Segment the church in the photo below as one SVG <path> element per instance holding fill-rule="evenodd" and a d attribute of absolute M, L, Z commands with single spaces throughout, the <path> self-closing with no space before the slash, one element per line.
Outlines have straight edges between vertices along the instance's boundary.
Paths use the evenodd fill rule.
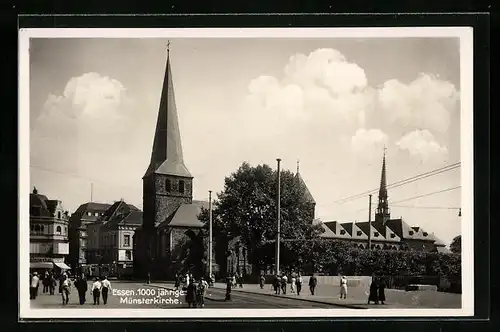
<path fill-rule="evenodd" d="M 381 178 L 378 196 L 378 204 L 375 213 L 375 217 L 373 221 L 353 222 L 325 221 L 315 220 L 315 223 L 321 225 L 323 230 L 321 237 L 326 239 L 350 241 L 354 243 L 360 248 L 368 248 L 369 236 L 371 243 L 371 249 L 402 250 L 411 250 L 448 253 L 449 251 L 441 241 L 431 233 L 427 232 L 420 227 L 416 226 L 410 226 L 401 218 L 391 218 L 388 200 L 386 165 L 386 157 L 384 152 L 382 164 Z"/>
<path fill-rule="evenodd" d="M 134 274 L 139 277 L 164 278 L 172 277 L 176 273 L 185 273 L 189 269 L 193 274 L 205 273 L 202 261 L 205 251 L 203 239 L 203 232 L 204 224 L 198 218 L 203 208 L 208 208 L 208 202 L 193 200 L 193 177 L 184 163 L 171 68 L 168 50 L 165 72 L 150 162 L 148 167 L 143 177 L 143 223 L 141 228 L 136 230 L 134 237 Z"/>

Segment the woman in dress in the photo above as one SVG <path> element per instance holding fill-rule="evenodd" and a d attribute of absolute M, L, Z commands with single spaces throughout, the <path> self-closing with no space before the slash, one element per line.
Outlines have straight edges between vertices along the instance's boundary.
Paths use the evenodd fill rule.
<path fill-rule="evenodd" d="M 386 304 L 384 303 L 386 300 L 385 292 L 386 284 L 384 278 L 381 278 L 378 285 L 378 299 L 381 303 L 382 304 Z"/>
<path fill-rule="evenodd" d="M 186 303 L 187 301 L 188 305 L 189 308 L 194 307 L 192 308 L 196 307 L 196 282 L 193 277 L 193 279 L 190 280 L 190 282 L 187 287 L 186 294 Z"/>
<path fill-rule="evenodd" d="M 378 288 L 377 279 L 374 277 L 372 277 L 372 282 L 370 286 L 370 290 L 368 300 L 368 304 L 370 304 L 370 302 L 375 302 L 373 303 L 378 304 Z"/>

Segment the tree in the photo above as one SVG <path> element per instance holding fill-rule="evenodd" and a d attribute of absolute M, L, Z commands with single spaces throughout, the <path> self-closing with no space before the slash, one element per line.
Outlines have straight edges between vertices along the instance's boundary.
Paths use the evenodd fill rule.
<path fill-rule="evenodd" d="M 457 235 L 452 241 L 450 245 L 450 251 L 454 253 L 459 254 L 461 253 L 461 235 Z"/>
<path fill-rule="evenodd" d="M 237 171 L 226 177 L 223 191 L 217 194 L 213 210 L 213 234 L 217 245 L 215 257 L 220 259 L 226 254 L 228 241 L 240 235 L 242 242 L 248 250 L 249 263 L 263 267 L 274 263 L 274 242 L 277 234 L 277 209 L 276 204 L 277 182 L 277 172 L 266 165 L 251 166 L 247 163 L 243 163 Z M 319 226 L 312 226 L 311 211 L 314 207 L 306 200 L 304 188 L 300 185 L 292 172 L 286 170 L 281 172 L 281 228 L 280 233 L 281 239 L 306 240 L 317 238 L 320 232 Z M 284 242 L 282 248 L 288 252 L 281 257 L 286 257 L 288 264 L 298 263 L 300 254 L 304 253 L 296 244 Z M 208 221 L 208 213 L 205 209 L 199 216 L 200 220 Z M 225 259 L 218 264 L 225 264 Z"/>

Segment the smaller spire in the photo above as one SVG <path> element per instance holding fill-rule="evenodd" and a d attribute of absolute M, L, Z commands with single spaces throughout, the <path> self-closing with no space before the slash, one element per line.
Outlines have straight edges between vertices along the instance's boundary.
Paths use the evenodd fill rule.
<path fill-rule="evenodd" d="M 300 162 L 301 161 L 297 160 L 297 168 L 296 173 L 299 174 L 299 170 Z"/>
<path fill-rule="evenodd" d="M 169 54 L 170 48 L 170 40 L 168 40 L 167 43 L 167 54 Z"/>
<path fill-rule="evenodd" d="M 36 187 L 34 185 L 33 190 L 33 194 L 36 194 L 34 195 L 38 194 L 38 191 Z"/>

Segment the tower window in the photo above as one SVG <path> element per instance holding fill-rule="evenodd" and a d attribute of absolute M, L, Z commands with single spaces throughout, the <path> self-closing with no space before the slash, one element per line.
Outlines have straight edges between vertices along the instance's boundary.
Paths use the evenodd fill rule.
<path fill-rule="evenodd" d="M 340 230 L 340 234 L 343 235 L 345 235 L 346 231 L 344 230 Z"/>
<path fill-rule="evenodd" d="M 362 236 L 362 231 L 357 231 L 357 236 Z"/>
<path fill-rule="evenodd" d="M 183 180 L 180 180 L 179 183 L 179 193 L 184 194 L 185 188 L 185 184 Z"/>
<path fill-rule="evenodd" d="M 428 233 L 427 232 L 423 232 L 423 236 L 426 237 L 428 236 Z"/>
<path fill-rule="evenodd" d="M 57 214 L 57 218 L 60 219 L 61 219 L 61 214 L 60 210 Z"/>
<path fill-rule="evenodd" d="M 395 234 L 393 233 L 391 234 L 390 235 L 391 238 L 395 238 Z"/>
<path fill-rule="evenodd" d="M 172 184 L 170 179 L 166 179 L 165 186 L 167 192 L 170 192 L 172 189 Z"/>
<path fill-rule="evenodd" d="M 379 235 L 378 231 L 377 233 L 376 231 L 374 234 L 374 237 L 378 237 Z"/>
<path fill-rule="evenodd" d="M 61 234 L 62 231 L 61 226 L 57 226 L 56 231 L 57 234 Z"/>
<path fill-rule="evenodd" d="M 409 231 L 409 235 L 413 235 L 415 233 L 413 231 Z"/>

